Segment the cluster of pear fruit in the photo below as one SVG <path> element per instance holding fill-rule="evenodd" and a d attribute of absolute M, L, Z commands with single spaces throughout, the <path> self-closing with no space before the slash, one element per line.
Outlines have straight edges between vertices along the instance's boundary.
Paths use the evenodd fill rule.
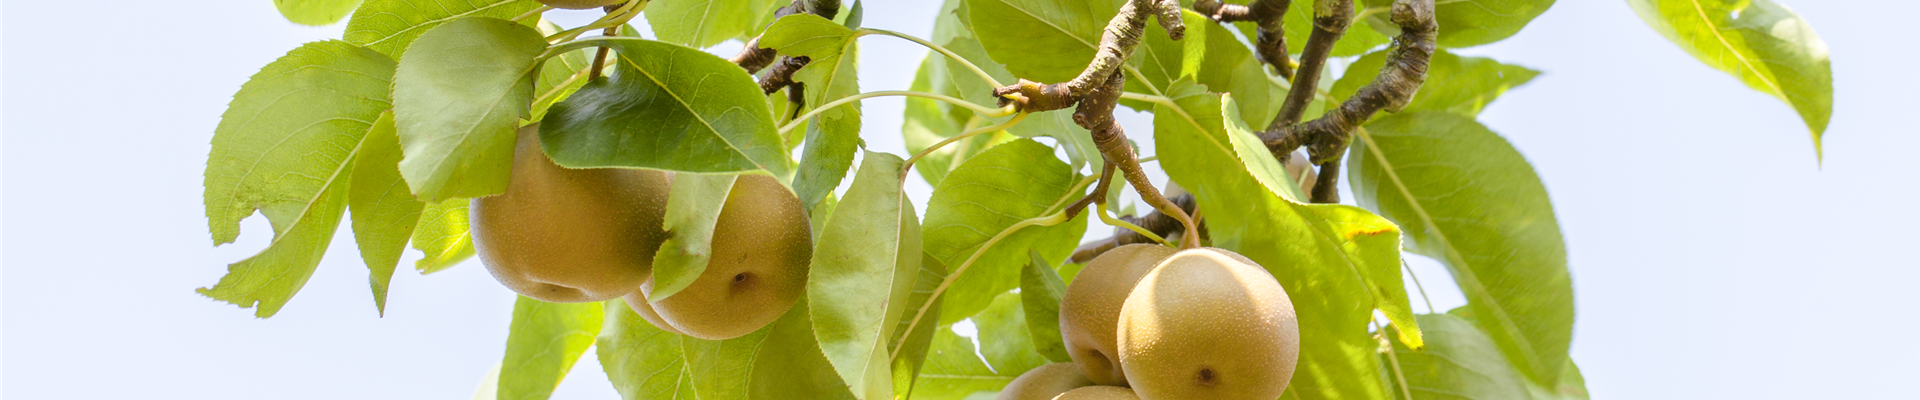
<path fill-rule="evenodd" d="M 652 267 L 656 252 L 671 235 L 662 229 L 672 173 L 634 169 L 567 169 L 552 162 L 542 150 L 536 123 L 519 131 L 506 192 L 472 200 L 469 223 L 478 256 L 495 279 L 521 295 L 548 302 L 590 302 L 622 297 L 638 314 L 662 330 L 705 339 L 731 339 L 757 330 L 785 314 L 803 293 L 813 248 L 809 223 L 800 200 L 773 177 L 743 174 L 735 181 L 714 227 L 708 267 L 692 284 L 658 303 L 647 300 L 653 290 Z"/>
<path fill-rule="evenodd" d="M 1068 286 L 1060 304 L 1059 324 L 1064 343 L 1073 362 L 1044 365 L 1019 376 L 999 393 L 997 400 L 1182 400 L 1186 399 L 1269 400 L 1279 398 L 1293 375 L 1299 351 L 1297 316 L 1286 292 L 1270 274 L 1254 262 L 1234 252 L 1216 248 L 1175 249 L 1155 244 L 1137 244 L 1114 248 L 1093 259 Z"/>

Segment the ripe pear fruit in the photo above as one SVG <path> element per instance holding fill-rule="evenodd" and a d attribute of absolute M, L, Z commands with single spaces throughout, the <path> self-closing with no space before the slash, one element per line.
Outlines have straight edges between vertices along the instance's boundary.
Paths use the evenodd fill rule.
<path fill-rule="evenodd" d="M 1277 399 L 1285 389 L 1294 373 L 1300 346 L 1297 317 L 1286 292 L 1268 272 L 1244 256 L 1222 249 L 1203 248 L 1180 251 L 1156 266 L 1128 296 L 1119 318 L 1119 360 L 1136 394 L 1147 400 L 1187 399 Z"/>
<path fill-rule="evenodd" d="M 470 226 L 476 252 L 490 273 L 511 290 L 531 298 L 551 302 L 591 302 L 623 296 L 636 290 L 650 275 L 653 255 L 667 236 L 661 229 L 670 179 L 664 172 L 632 169 L 568 169 L 552 163 L 542 150 L 536 124 L 521 129 L 518 135 L 508 186 L 505 193 L 474 199 L 470 207 Z"/>
<path fill-rule="evenodd" d="M 1000 391 L 994 400 L 1051 400 L 1065 392 L 1078 388 L 1095 385 L 1080 370 L 1075 363 L 1052 363 L 1035 368 L 1021 375 Z"/>
<path fill-rule="evenodd" d="M 624 3 L 627 0 L 540 0 L 541 3 L 555 8 L 566 9 L 595 9 Z"/>
<path fill-rule="evenodd" d="M 687 335 L 704 339 L 719 340 L 737 337 L 753 332 L 784 315 L 804 292 L 813 249 L 809 220 L 797 196 L 772 177 L 761 175 L 742 175 L 735 181 L 716 223 L 711 241 L 711 255 L 706 269 L 692 284 L 675 294 L 652 304 L 662 319 Z M 649 279 L 639 286 L 643 297 L 653 292 L 653 281 Z"/>
<path fill-rule="evenodd" d="M 661 318 L 654 308 L 644 297 L 638 290 L 625 296 L 623 300 L 628 306 L 646 321 L 657 328 L 667 332 L 684 335 L 685 333 L 678 330 Z"/>
<path fill-rule="evenodd" d="M 1106 386 L 1088 386 L 1065 392 L 1051 400 L 1140 400 L 1135 391 L 1124 387 Z"/>
<path fill-rule="evenodd" d="M 1059 319 L 1063 340 L 1071 358 L 1094 383 L 1111 386 L 1126 386 L 1127 379 L 1120 366 L 1116 332 L 1122 307 L 1137 283 L 1159 262 L 1175 253 L 1175 249 L 1155 244 L 1135 244 L 1114 248 L 1091 260 L 1069 285 L 1062 298 Z"/>

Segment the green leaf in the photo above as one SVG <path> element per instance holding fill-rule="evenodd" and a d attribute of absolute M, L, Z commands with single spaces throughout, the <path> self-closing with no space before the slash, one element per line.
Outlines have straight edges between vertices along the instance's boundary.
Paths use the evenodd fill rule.
<path fill-rule="evenodd" d="M 683 339 L 682 346 L 695 390 L 701 400 L 854 399 L 847 387 L 834 372 L 832 366 L 821 352 L 812 330 L 807 301 L 801 300 L 786 314 L 768 326 L 742 337 L 720 341 L 703 340 L 689 337 Z"/>
<path fill-rule="evenodd" d="M 692 377 L 683 354 L 681 341 L 694 339 L 661 330 L 647 322 L 620 299 L 604 302 L 605 321 L 595 343 L 598 358 L 609 380 L 623 399 L 674 400 L 694 400 Z"/>
<path fill-rule="evenodd" d="M 687 47 L 633 38 L 599 38 L 574 43 L 578 46 L 603 45 L 616 50 L 615 71 L 609 78 L 588 83 L 565 101 L 555 105 L 541 123 L 543 147 L 557 164 L 571 168 L 617 167 L 644 168 L 697 173 L 740 173 L 764 169 L 782 182 L 791 181 L 794 169 L 757 83 L 739 67 L 716 56 Z"/>
<path fill-rule="evenodd" d="M 339 21 L 354 11 L 360 4 L 362 0 L 274 0 L 276 6 L 284 17 L 289 21 L 299 24 L 313 26 L 320 26 L 332 24 Z"/>
<path fill-rule="evenodd" d="M 763 40 L 779 49 L 785 55 L 810 57 L 812 61 L 793 76 L 796 81 L 804 84 L 806 103 L 811 108 L 859 94 L 857 70 L 858 50 L 850 30 L 840 25 L 811 14 L 799 14 L 779 20 Z M 860 102 L 854 102 L 822 112 L 809 123 L 800 167 L 793 186 L 801 200 L 810 208 L 830 194 L 840 185 L 850 167 L 861 140 L 859 136 L 862 123 Z M 829 43 L 816 39 L 796 39 L 795 36 L 838 38 L 839 43 Z M 781 23 L 791 21 L 813 24 L 802 28 L 792 28 Z M 802 29 L 827 32 L 819 35 L 801 35 Z"/>
<path fill-rule="evenodd" d="M 915 318 L 918 310 L 904 310 L 895 326 L 893 338 L 888 344 L 892 358 L 894 393 L 896 399 L 909 398 L 913 392 L 915 381 L 924 365 L 936 328 L 940 303 L 940 299 L 931 296 L 946 276 L 948 268 L 922 251 L 921 267 L 914 284 L 913 291 L 906 304 L 914 305 L 932 302 L 927 312 L 932 314 L 920 319 Z"/>
<path fill-rule="evenodd" d="M 367 47 L 396 59 L 400 58 L 409 45 L 424 33 L 444 23 L 466 17 L 513 18 L 540 7 L 541 3 L 534 0 L 365 0 L 365 4 L 356 11 L 346 27 L 343 37 L 345 41 Z"/>
<path fill-rule="evenodd" d="M 402 58 L 395 75 L 393 92 L 396 125 L 405 154 L 399 168 L 416 196 L 425 201 L 435 202 L 456 197 L 480 197 L 505 191 L 519 122 L 528 116 L 538 56 L 546 49 L 546 40 L 534 29 L 505 20 L 488 18 L 464 18 L 438 26 L 420 37 Z"/>
<path fill-rule="evenodd" d="M 676 174 L 672 180 L 662 230 L 671 234 L 656 253 L 652 265 L 654 287 L 648 295 L 648 301 L 659 302 L 692 284 L 705 271 L 712 253 L 711 248 L 712 235 L 723 207 L 737 179 L 737 175 Z"/>
<path fill-rule="evenodd" d="M 532 105 L 528 119 L 535 121 L 543 119 L 545 115 L 552 105 L 565 99 L 588 82 L 587 70 L 592 67 L 592 57 L 598 53 L 596 49 L 582 49 L 564 53 L 550 59 L 543 65 L 535 83 L 535 101 Z M 549 35 L 559 32 L 561 27 L 543 19 L 539 27 L 542 34 Z"/>
<path fill-rule="evenodd" d="M 1050 259 L 1066 259 L 1083 235 L 1086 225 L 1083 217 L 1052 226 L 1026 226 L 1005 237 L 987 249 L 982 249 L 993 237 L 1023 221 L 1055 213 L 1080 196 L 1077 185 L 1079 179 L 1067 165 L 1053 157 L 1054 150 L 1033 140 L 1021 139 L 994 147 L 969 160 L 936 186 L 928 206 L 923 233 L 928 253 L 954 269 L 959 276 L 944 294 L 941 324 L 950 324 L 979 312 L 997 295 L 1019 286 L 1021 267 L 1029 262 L 1028 251 L 1033 250 Z"/>
<path fill-rule="evenodd" d="M 1237 252 L 1265 267 L 1290 294 L 1300 322 L 1301 354 L 1289 398 L 1382 398 L 1388 396 L 1379 378 L 1380 365 L 1375 357 L 1378 344 L 1367 329 L 1376 308 L 1397 326 L 1407 327 L 1398 338 L 1416 348 L 1423 345 L 1400 276 L 1400 231 L 1390 222 L 1359 208 L 1339 205 L 1306 205 L 1289 200 L 1284 171 L 1240 122 L 1236 106 L 1183 81 L 1175 86 L 1173 103 L 1156 106 L 1154 129 L 1158 155 L 1169 176 L 1195 194 L 1205 212 L 1214 246 Z"/>
<path fill-rule="evenodd" d="M 1064 346 L 1063 337 L 1059 329 L 1059 307 L 1066 285 L 1050 263 L 1036 251 L 1029 251 L 1031 262 L 1022 269 L 1020 295 L 1030 338 L 1038 352 L 1054 362 L 1073 362 Z"/>
<path fill-rule="evenodd" d="M 1586 400 L 1590 398 L 1584 379 L 1577 366 L 1570 359 L 1569 362 L 1562 370 L 1558 384 L 1549 386 L 1527 381 L 1527 386 L 1534 400 Z"/>
<path fill-rule="evenodd" d="M 1567 363 L 1574 318 L 1573 294 L 1562 236 L 1544 186 L 1529 163 L 1506 141 L 1468 117 L 1441 112 L 1426 111 L 1396 115 L 1365 125 L 1354 144 L 1348 174 L 1357 203 L 1398 223 L 1409 236 L 1409 251 L 1434 258 L 1447 265 L 1479 319 L 1481 327 L 1499 344 L 1511 362 L 1536 382 L 1556 382 L 1561 367 Z"/>
<path fill-rule="evenodd" d="M 1024 372 L 1051 362 L 1036 351 L 1027 332 L 1026 320 L 1018 294 L 1004 293 L 997 296 L 987 308 L 972 318 L 978 330 L 977 339 L 981 346 L 977 351 L 967 338 L 960 337 L 945 325 L 936 333 L 933 346 L 913 397 L 917 400 L 930 399 L 935 400 L 962 399 L 976 393 L 998 391 Z"/>
<path fill-rule="evenodd" d="M 500 371 L 497 394 L 500 399 L 547 399 L 574 364 L 596 340 L 602 328 L 604 316 L 603 303 L 548 303 L 518 295 L 515 306 L 505 353 Z"/>
<path fill-rule="evenodd" d="M 1437 34 L 1437 43 L 1440 47 L 1459 48 L 1478 46 L 1501 41 L 1517 33 L 1535 18 L 1551 7 L 1557 0 L 1452 0 L 1436 2 L 1434 9 L 1436 21 L 1441 28 Z M 1370 7 L 1390 7 L 1394 0 L 1363 0 Z M 1388 13 L 1381 12 L 1374 17 L 1385 23 Z"/>
<path fill-rule="evenodd" d="M 1245 117 L 1245 123 L 1251 126 L 1265 126 L 1279 110 L 1284 93 L 1274 79 L 1268 76 L 1264 65 L 1252 52 L 1249 47 L 1238 40 L 1223 26 L 1190 11 L 1185 14 L 1185 23 L 1189 27 L 1186 40 L 1190 43 L 1205 43 L 1205 46 L 1192 46 L 1202 54 L 1197 63 L 1190 61 L 1182 65 L 1182 74 L 1194 77 L 1211 92 L 1232 94 L 1238 105 L 1240 114 Z"/>
<path fill-rule="evenodd" d="M 761 46 L 778 50 L 781 54 L 791 56 L 808 56 L 817 59 L 837 55 L 846 47 L 853 34 L 852 29 L 817 15 L 804 13 L 787 16 L 776 20 L 761 37 Z"/>
<path fill-rule="evenodd" d="M 450 199 L 444 202 L 427 204 L 420 213 L 420 217 L 412 238 L 412 247 L 423 252 L 423 258 L 416 261 L 415 267 L 421 274 L 429 274 L 447 269 L 475 255 L 476 251 L 469 227 L 469 199 Z"/>
<path fill-rule="evenodd" d="M 1794 108 L 1811 132 L 1817 156 L 1821 156 L 1822 137 L 1830 122 L 1833 106 L 1832 68 L 1827 46 L 1814 31 L 1809 23 L 1791 10 L 1770 0 L 1716 1 L 1696 0 L 1627 0 L 1646 23 L 1705 64 L 1732 75 L 1752 89 L 1774 96 Z"/>
<path fill-rule="evenodd" d="M 892 379 L 887 345 L 913 291 L 914 279 L 919 275 L 921 256 L 920 230 L 911 204 L 902 191 L 901 178 L 903 160 L 890 154 L 867 152 L 855 180 L 837 206 L 816 243 L 807 290 L 812 309 L 813 328 L 822 349 L 838 374 L 861 400 L 892 398 Z"/>
<path fill-rule="evenodd" d="M 918 154 L 940 141 L 963 133 L 966 129 L 961 121 L 955 121 L 947 115 L 943 101 L 916 97 L 906 97 L 905 102 L 902 130 L 903 142 L 907 151 Z M 914 170 L 930 185 L 936 185 L 961 161 L 988 146 L 988 142 L 993 140 L 993 135 L 979 135 L 971 138 L 951 143 L 940 149 L 924 155 L 916 162 Z M 944 56 L 930 53 L 923 61 L 908 90 L 934 93 L 935 74 L 942 74 L 943 62 L 935 58 Z"/>
<path fill-rule="evenodd" d="M 644 12 L 655 36 L 665 42 L 701 48 L 709 47 L 739 36 L 750 30 L 758 28 L 754 23 L 761 20 L 772 4 L 773 0 L 673 0 L 648 4 Z"/>
<path fill-rule="evenodd" d="M 1406 389 L 1417 399 L 1530 400 L 1527 380 L 1501 356 L 1498 346 L 1470 320 L 1447 314 L 1426 314 L 1416 317 L 1427 340 L 1427 348 L 1423 351 L 1415 351 L 1400 343 L 1394 343 L 1392 358 L 1384 354 L 1380 356 L 1383 362 L 1398 362 L 1398 370 L 1389 372 L 1394 379 L 1387 380 L 1396 393 L 1401 393 L 1400 382 L 1405 381 Z"/>
<path fill-rule="evenodd" d="M 1094 57 L 1104 27 L 1116 13 L 1123 0 L 1060 1 L 1048 0 L 965 0 L 971 16 L 970 25 L 989 54 L 1008 68 L 1015 76 L 1041 82 L 1065 82 L 1077 76 Z"/>
<path fill-rule="evenodd" d="M 305 44 L 263 68 L 236 93 L 215 132 L 205 174 L 204 197 L 210 230 L 216 245 L 234 242 L 239 233 L 239 222 L 257 210 L 272 223 L 275 239 L 266 251 L 229 267 L 229 273 L 216 287 L 199 289 L 200 294 L 246 307 L 258 306 L 256 317 L 270 317 L 305 284 L 330 241 L 346 205 L 348 177 L 364 139 L 388 106 L 386 88 L 395 68 L 391 60 L 375 52 L 336 40 Z"/>
<path fill-rule="evenodd" d="M 1487 105 L 1510 89 L 1528 83 L 1540 72 L 1522 66 L 1506 64 L 1487 58 L 1477 57 L 1462 57 L 1443 50 L 1436 52 L 1430 60 L 1427 79 L 1411 100 L 1401 111 L 1431 110 L 1451 112 L 1467 116 L 1477 116 Z M 1332 98 L 1342 100 L 1352 97 L 1360 88 L 1374 81 L 1385 64 L 1387 51 L 1370 53 L 1351 64 L 1330 92 Z"/>
<path fill-rule="evenodd" d="M 384 306 L 391 278 L 420 218 L 420 214 L 425 205 L 412 196 L 400 175 L 397 165 L 401 158 L 401 148 L 394 128 L 391 111 L 382 114 L 369 131 L 354 162 L 348 197 L 353 232 L 362 258 L 370 269 L 369 280 L 378 310 L 384 315 Z"/>

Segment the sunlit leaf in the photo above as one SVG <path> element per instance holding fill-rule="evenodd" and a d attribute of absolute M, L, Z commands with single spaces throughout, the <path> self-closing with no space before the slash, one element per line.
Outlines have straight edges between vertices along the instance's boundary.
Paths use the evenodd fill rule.
<path fill-rule="evenodd" d="M 1788 8 L 1771 0 L 1628 0 L 1630 4 L 1646 23 L 1705 64 L 1734 76 L 1749 87 L 1780 99 L 1796 111 L 1811 132 L 1817 156 L 1821 155 L 1822 137 L 1830 122 L 1833 105 L 1833 78 L 1827 45 L 1814 31 L 1810 23 Z"/>
<path fill-rule="evenodd" d="M 355 11 L 346 28 L 343 37 L 345 41 L 372 49 L 396 59 L 421 35 L 439 25 L 465 17 L 513 18 L 540 7 L 541 3 L 534 0 L 364 0 L 365 4 Z"/>
<path fill-rule="evenodd" d="M 416 261 L 415 269 L 424 275 L 444 270 L 470 258 L 476 254 L 469 226 L 469 210 L 470 200 L 457 198 L 438 203 L 427 204 L 420 213 L 420 217 L 412 238 L 412 247 L 423 252 L 423 258 Z"/>
<path fill-rule="evenodd" d="M 1284 92 L 1276 82 L 1277 77 L 1270 77 L 1265 66 L 1249 47 L 1238 40 L 1223 25 L 1214 23 L 1189 10 L 1185 20 L 1188 27 L 1187 43 L 1206 43 L 1200 49 L 1202 54 L 1197 63 L 1190 61 L 1182 65 L 1182 74 L 1193 77 L 1210 91 L 1218 93 L 1231 93 L 1247 125 L 1264 127 L 1279 110 Z"/>
<path fill-rule="evenodd" d="M 567 100 L 554 105 L 541 124 L 543 147 L 557 164 L 571 168 L 615 167 L 655 169 L 702 173 L 739 173 L 763 169 L 784 182 L 791 180 L 794 169 L 757 83 L 738 66 L 705 52 L 681 46 L 634 38 L 603 38 L 577 45 L 605 45 L 615 49 L 615 72 L 609 77 L 586 84 Z"/>
<path fill-rule="evenodd" d="M 362 0 L 274 0 L 276 6 L 284 17 L 289 21 L 299 24 L 313 26 L 329 25 L 339 21 L 354 11 L 360 4 Z"/>
<path fill-rule="evenodd" d="M 784 55 L 810 57 L 810 63 L 794 75 L 795 81 L 804 84 L 806 104 L 810 110 L 859 93 L 857 70 L 858 52 L 850 29 L 815 15 L 802 14 L 781 18 L 762 38 L 763 45 L 776 48 Z M 860 141 L 859 134 L 862 125 L 860 104 L 856 102 L 825 110 L 809 122 L 800 167 L 793 186 L 803 203 L 810 208 L 837 188 L 851 166 Z"/>
<path fill-rule="evenodd" d="M 604 316 L 603 303 L 549 303 L 517 295 L 505 353 L 499 375 L 497 396 L 504 399 L 547 399 L 574 364 L 594 343 L 602 328 Z M 624 307 L 621 303 L 612 303 Z"/>
<path fill-rule="evenodd" d="M 300 46 L 262 69 L 240 88 L 216 128 L 204 180 L 204 198 L 210 231 L 216 245 L 233 242 L 239 234 L 239 222 L 257 210 L 272 224 L 275 239 L 266 251 L 229 267 L 229 273 L 215 287 L 199 289 L 200 294 L 245 307 L 257 307 L 256 316 L 270 317 L 305 284 L 322 256 L 345 209 L 352 164 L 365 138 L 389 105 L 386 88 L 394 72 L 394 61 L 375 52 L 335 40 Z"/>
<path fill-rule="evenodd" d="M 1048 259 L 1066 259 L 1085 231 L 1085 215 L 1053 226 L 1027 226 L 1005 237 L 983 252 L 982 247 L 1002 232 L 1025 220 L 1057 212 L 1080 195 L 1074 189 L 1079 179 L 1065 164 L 1054 157 L 1052 149 L 1035 141 L 1023 139 L 996 146 L 971 159 L 948 175 L 935 189 L 927 210 L 924 231 L 927 253 L 952 268 L 959 275 L 945 293 L 941 324 L 949 324 L 983 310 L 996 295 L 1019 286 L 1020 267 L 1031 261 L 1026 252 L 1033 249 Z"/>
<path fill-rule="evenodd" d="M 420 218 L 420 214 L 425 205 L 411 195 L 396 166 L 401 158 L 401 149 L 393 124 L 391 112 L 383 114 L 369 131 L 355 160 L 348 197 L 353 232 L 362 258 L 370 270 L 369 279 L 377 308 L 383 315 L 386 297 L 393 273 Z"/>
<path fill-rule="evenodd" d="M 650 302 L 662 301 L 690 285 L 705 271 L 712 254 L 712 238 L 722 210 L 737 179 L 735 175 L 676 174 L 671 182 L 662 229 L 670 235 L 655 254 L 652 264 L 652 289 L 646 293 Z"/>
<path fill-rule="evenodd" d="M 675 0 L 649 3 L 644 12 L 655 36 L 666 42 L 701 48 L 712 46 L 741 35 L 750 30 L 760 28 L 752 24 L 760 20 L 774 2 L 770 0 Z"/>
<path fill-rule="evenodd" d="M 455 20 L 438 26 L 419 37 L 402 57 L 394 78 L 394 108 L 396 125 L 405 155 L 399 168 L 415 195 L 424 201 L 435 202 L 456 197 L 480 197 L 505 191 L 516 134 L 522 120 L 528 116 L 539 55 L 546 50 L 547 43 L 535 29 L 501 19 L 473 17 Z"/>
<path fill-rule="evenodd" d="M 1443 50 L 1436 52 L 1430 60 L 1427 79 L 1402 111 L 1429 110 L 1452 112 L 1468 116 L 1477 115 L 1490 103 L 1508 90 L 1527 83 L 1539 75 L 1539 71 L 1516 65 L 1504 64 L 1488 58 L 1476 57 L 1462 57 Z M 1386 51 L 1369 54 L 1355 61 L 1341 77 L 1330 92 L 1333 98 L 1343 100 L 1350 97 L 1362 87 L 1376 79 L 1386 60 Z M 1376 115 L 1377 119 L 1387 114 L 1383 113 Z"/>
<path fill-rule="evenodd" d="M 813 329 L 823 351 L 835 370 L 853 391 L 854 397 L 868 400 L 891 398 L 893 387 L 888 345 L 898 320 L 914 290 L 914 281 L 920 272 L 921 242 L 919 225 L 914 211 L 901 186 L 901 158 L 889 154 L 867 152 L 852 185 L 841 199 L 816 243 L 807 290 L 809 300 L 814 306 L 812 313 Z"/>
<path fill-rule="evenodd" d="M 1366 125 L 1353 145 L 1347 175 L 1358 203 L 1398 223 L 1408 235 L 1408 250 L 1445 263 L 1476 314 L 1480 326 L 1501 347 L 1508 359 L 1535 382 L 1555 382 L 1567 359 L 1573 331 L 1574 301 L 1564 242 L 1546 190 L 1530 164 L 1506 140 L 1469 118 L 1451 113 L 1427 111 L 1394 115 Z"/>

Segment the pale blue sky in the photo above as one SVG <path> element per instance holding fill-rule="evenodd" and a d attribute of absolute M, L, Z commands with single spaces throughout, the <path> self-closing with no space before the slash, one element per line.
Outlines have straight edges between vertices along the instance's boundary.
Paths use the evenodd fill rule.
<path fill-rule="evenodd" d="M 1785 0 L 1825 38 L 1833 54 L 1836 98 L 1824 165 L 1817 164 L 1804 126 L 1786 106 L 1702 65 L 1653 32 L 1620 0 L 1563 0 L 1510 41 L 1464 51 L 1542 70 L 1545 74 L 1494 103 L 1481 118 L 1531 159 L 1550 191 L 1568 246 L 1579 310 L 1573 352 L 1596 396 L 1617 399 L 1768 398 L 1895 398 L 1912 395 L 1920 354 L 1904 336 L 1918 329 L 1920 261 L 1914 258 L 1920 189 L 1920 135 L 1913 125 L 1916 54 L 1903 31 L 1920 5 L 1906 1 Z M 201 177 L 213 128 L 231 95 L 257 69 L 304 42 L 339 37 L 341 27 L 307 28 L 282 21 L 268 0 L 176 2 L 108 0 L 5 2 L 0 131 L 0 344 L 1 396 L 12 398 L 323 399 L 356 398 L 465 399 L 501 356 L 513 297 L 473 262 L 425 278 L 404 268 L 395 276 L 386 318 L 377 318 L 366 285 L 366 271 L 344 227 L 306 289 L 273 320 L 200 297 L 191 290 L 216 282 L 229 264 L 264 248 L 270 228 L 257 218 L 245 222 L 239 243 L 211 248 L 201 203 Z M 903 40 L 863 38 L 861 85 L 868 90 L 905 89 L 925 50 Z M 939 1 L 892 0 L 867 3 L 866 25 L 926 36 Z M 865 138 L 874 149 L 901 154 L 899 99 L 868 100 Z M 554 396 L 561 399 L 615 399 L 592 357 L 586 358 Z M 1438 264 L 1415 258 L 1414 269 L 1441 310 L 1464 303 Z M 1121 118 L 1136 139 L 1151 139 L 1145 114 Z M 929 188 L 916 182 L 916 203 L 924 204 Z M 591 15 L 571 12 L 562 20 L 578 24 Z"/>

